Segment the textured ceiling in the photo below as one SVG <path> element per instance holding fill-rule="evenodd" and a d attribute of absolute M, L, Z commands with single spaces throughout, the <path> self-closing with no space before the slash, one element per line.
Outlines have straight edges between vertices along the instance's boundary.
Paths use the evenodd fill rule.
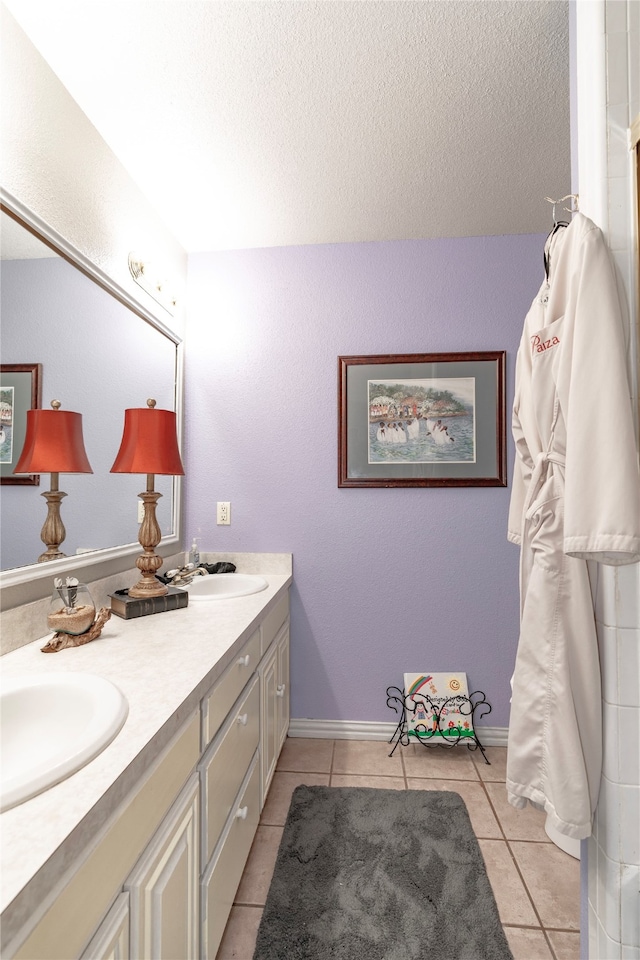
<path fill-rule="evenodd" d="M 551 220 L 544 196 L 562 196 L 570 191 L 568 3 L 557 0 L 417 0 L 322 0 L 194 0 L 111 0 L 7 0 L 6 6 L 188 251 L 314 243 L 546 232 Z"/>

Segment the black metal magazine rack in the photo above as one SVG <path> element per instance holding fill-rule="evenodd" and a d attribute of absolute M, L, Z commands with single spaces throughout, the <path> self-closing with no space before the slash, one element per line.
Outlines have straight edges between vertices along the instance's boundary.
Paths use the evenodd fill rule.
<path fill-rule="evenodd" d="M 492 709 L 483 692 L 476 691 L 468 695 L 458 695 L 436 702 L 426 693 L 407 694 L 398 687 L 390 686 L 387 690 L 387 705 L 401 716 L 389 743 L 394 743 L 390 756 L 394 753 L 398 745 L 406 746 L 412 743 L 420 743 L 426 746 L 435 744 L 448 747 L 464 744 L 471 750 L 480 749 L 486 763 L 491 764 L 475 730 L 474 720 L 490 713 Z M 459 718 L 456 723 L 448 719 L 453 712 Z"/>

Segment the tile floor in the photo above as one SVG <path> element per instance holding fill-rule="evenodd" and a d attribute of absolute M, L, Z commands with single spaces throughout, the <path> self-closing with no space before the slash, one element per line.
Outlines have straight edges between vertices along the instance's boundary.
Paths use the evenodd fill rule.
<path fill-rule="evenodd" d="M 508 805 L 504 787 L 506 748 L 486 748 L 491 765 L 485 764 L 481 754 L 461 747 L 450 749 L 413 745 L 397 748 L 392 758 L 387 755 L 391 747 L 386 742 L 289 738 L 285 742 L 218 955 L 216 960 L 252 960 L 255 939 L 293 789 L 300 784 L 342 786 L 356 785 L 397 789 L 454 790 L 464 799 L 483 854 L 499 911 L 515 960 L 579 960 L 580 883 L 578 862 L 551 843 L 544 832 L 544 814 L 530 807 L 519 811 Z"/>

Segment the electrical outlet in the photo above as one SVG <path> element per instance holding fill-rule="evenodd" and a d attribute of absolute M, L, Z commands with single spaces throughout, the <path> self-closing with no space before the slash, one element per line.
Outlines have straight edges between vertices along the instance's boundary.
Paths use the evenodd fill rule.
<path fill-rule="evenodd" d="M 137 509 L 137 521 L 139 525 L 144 521 L 145 511 L 145 505 L 142 500 L 138 500 Z"/>
<path fill-rule="evenodd" d="M 230 510 L 231 506 L 230 502 L 217 502 L 217 525 L 230 525 Z"/>

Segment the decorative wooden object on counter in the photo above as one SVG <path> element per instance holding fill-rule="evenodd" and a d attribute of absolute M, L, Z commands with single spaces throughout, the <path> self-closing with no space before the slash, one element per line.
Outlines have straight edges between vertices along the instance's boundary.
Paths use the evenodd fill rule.
<path fill-rule="evenodd" d="M 100 610 L 92 626 L 84 633 L 77 635 L 71 635 L 67 633 L 58 632 L 50 639 L 40 651 L 47 653 L 56 652 L 65 648 L 83 645 L 97 639 L 100 635 L 105 624 L 111 618 L 111 610 L 103 606 Z"/>
<path fill-rule="evenodd" d="M 50 611 L 47 618 L 47 626 L 53 633 L 70 634 L 75 636 L 86 633 L 94 623 L 96 610 L 89 590 L 86 584 L 80 583 L 76 577 L 71 576 L 66 578 L 65 582 L 59 577 L 55 578 Z"/>

